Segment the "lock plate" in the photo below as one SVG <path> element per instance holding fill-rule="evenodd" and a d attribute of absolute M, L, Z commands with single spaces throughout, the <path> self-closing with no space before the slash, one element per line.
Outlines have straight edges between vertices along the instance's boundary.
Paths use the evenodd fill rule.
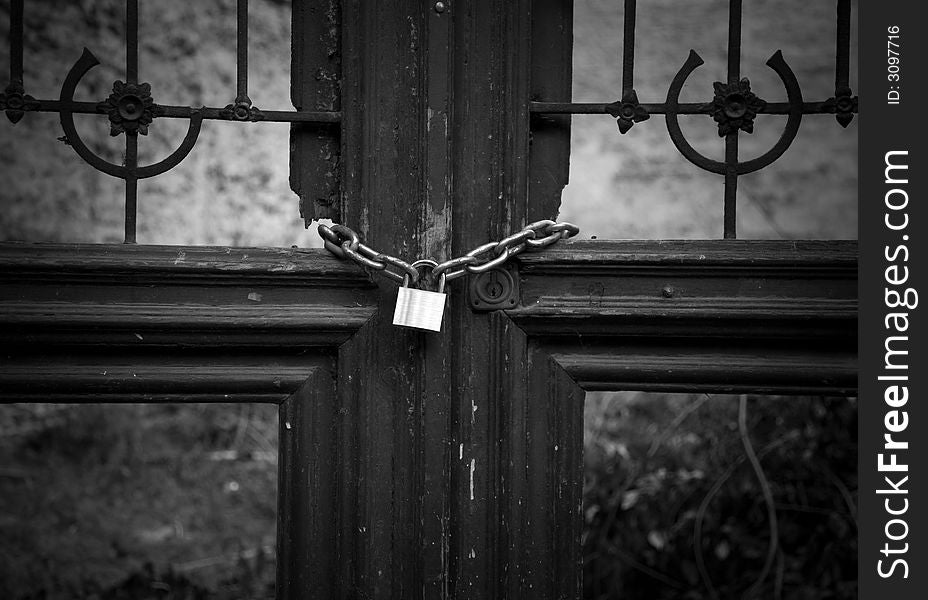
<path fill-rule="evenodd" d="M 518 278 L 511 273 L 509 269 L 503 268 L 496 268 L 480 274 L 473 278 L 469 284 L 469 298 L 472 311 L 489 311 L 515 308 L 518 303 L 519 293 Z"/>
<path fill-rule="evenodd" d="M 436 332 L 440 331 L 447 294 L 443 293 L 404 287 L 398 289 L 397 300 L 393 320 L 393 325 L 422 329 Z"/>

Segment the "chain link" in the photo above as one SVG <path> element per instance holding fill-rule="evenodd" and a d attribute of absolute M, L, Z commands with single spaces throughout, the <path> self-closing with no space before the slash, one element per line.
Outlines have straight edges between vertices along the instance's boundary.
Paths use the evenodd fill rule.
<path fill-rule="evenodd" d="M 429 259 L 422 259 L 409 263 L 399 258 L 379 252 L 361 243 L 358 234 L 347 226 L 336 224 L 329 226 L 320 223 L 317 230 L 324 241 L 324 247 L 337 257 L 352 260 L 361 265 L 383 273 L 387 277 L 403 285 L 414 285 L 423 278 L 428 283 L 441 280 L 448 282 L 471 273 L 482 273 L 502 265 L 509 259 L 524 251 L 544 249 L 563 239 L 567 239 L 579 233 L 579 228 L 570 223 L 540 220 L 497 242 L 490 242 L 477 247 L 462 256 L 438 263 Z M 423 277 L 419 269 L 424 268 L 428 273 Z"/>

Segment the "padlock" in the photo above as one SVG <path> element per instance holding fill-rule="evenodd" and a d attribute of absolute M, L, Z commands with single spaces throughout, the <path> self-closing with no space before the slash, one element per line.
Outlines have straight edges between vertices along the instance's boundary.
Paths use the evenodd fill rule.
<path fill-rule="evenodd" d="M 428 291 L 409 287 L 409 275 L 404 277 L 403 286 L 398 289 L 397 300 L 393 320 L 394 325 L 438 332 L 441 327 L 446 298 L 444 291 L 445 283 L 445 275 L 443 272 L 439 279 L 439 287 L 437 292 Z"/>

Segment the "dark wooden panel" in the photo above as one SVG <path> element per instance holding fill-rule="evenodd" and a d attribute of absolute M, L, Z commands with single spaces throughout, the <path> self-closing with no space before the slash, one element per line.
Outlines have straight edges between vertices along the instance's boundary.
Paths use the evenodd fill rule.
<path fill-rule="evenodd" d="M 397 286 L 380 278 L 377 315 L 339 350 L 337 455 L 336 472 L 338 534 L 334 544 L 335 561 L 327 578 L 336 597 L 391 598 L 421 597 L 427 587 L 439 598 L 447 586 L 442 529 L 448 530 L 446 510 L 448 441 L 446 431 L 447 386 L 444 375 L 431 364 L 444 362 L 449 338 L 395 327 L 391 324 Z M 372 3 L 349 0 L 343 4 L 342 222 L 360 232 L 366 245 L 409 260 L 431 253 L 438 259 L 448 250 L 448 197 L 442 173 L 448 148 L 428 132 L 433 122 L 441 130 L 442 115 L 429 114 L 429 107 L 441 111 L 445 104 L 441 72 L 431 88 L 425 75 L 444 63 L 430 64 L 425 52 L 433 36 L 440 34 L 449 15 L 435 12 L 431 3 L 397 0 Z M 329 598 L 310 583 L 292 598 Z"/>
<path fill-rule="evenodd" d="M 856 394 L 857 242 L 719 241 L 628 241 L 564 243 L 545 253 L 520 255 L 521 305 L 507 314 L 530 334 L 541 336 L 557 361 L 587 389 L 628 389 L 678 391 L 722 391 Z"/>
<path fill-rule="evenodd" d="M 141 349 L 157 345 L 210 346 L 288 346 L 333 345 L 344 341 L 373 314 L 369 278 L 360 268 L 336 259 L 323 250 L 181 247 L 111 245 L 0 244 L 0 343 L 5 345 L 42 344 L 46 353 L 56 345 L 114 345 Z"/>
<path fill-rule="evenodd" d="M 341 420 L 335 386 L 335 357 L 313 371 L 299 390 L 280 406 L 280 410 L 277 559 L 278 572 L 276 593 L 278 598 L 338 598 L 339 579 L 331 575 L 339 569 L 340 553 L 335 549 L 344 527 L 351 525 L 338 510 L 340 495 L 336 482 L 341 476 L 337 468 L 340 451 L 337 442 L 338 425 Z"/>
<path fill-rule="evenodd" d="M 339 349 L 337 403 L 325 409 L 338 413 L 331 467 L 335 472 L 334 530 L 309 529 L 307 544 L 333 548 L 336 559 L 315 564 L 290 561 L 282 577 L 300 582 L 287 588 L 288 597 L 559 598 L 578 594 L 581 390 L 503 315 L 471 312 L 460 282 L 453 283 L 443 332 L 435 335 L 399 329 L 389 324 L 396 295 L 394 284 L 379 280 L 378 314 Z M 545 200 L 528 202 L 526 163 L 528 159 L 532 2 L 445 2 L 443 12 L 430 3 L 393 0 L 375 3 L 347 2 L 343 8 L 342 222 L 358 230 L 369 246 L 403 257 L 444 259 L 508 234 L 532 220 L 556 215 L 559 199 L 555 189 Z M 305 504 L 323 506 L 333 491 L 311 486 Z"/>
<path fill-rule="evenodd" d="M 297 110 L 340 111 L 341 51 L 341 3 L 337 0 L 294 0 L 292 6 L 292 48 L 291 101 Z M 299 123 L 291 125 L 290 186 L 300 199 L 298 208 L 308 227 L 312 219 L 330 218 L 336 221 L 340 220 L 339 205 L 339 185 L 340 129 L 337 123 Z"/>
<path fill-rule="evenodd" d="M 857 293 L 856 242 L 762 242 L 720 240 L 679 243 L 649 242 L 567 242 L 545 253 L 520 255 L 521 305 L 508 314 L 532 334 L 575 337 L 632 335 L 742 337 L 856 339 Z"/>
<path fill-rule="evenodd" d="M 572 91 L 573 0 L 532 0 L 530 59 L 531 76 L 530 99 L 538 101 L 569 101 Z M 527 189 L 531 215 L 541 214 L 540 218 L 556 218 L 560 204 L 562 190 L 569 180 L 570 136 L 571 114 L 526 114 L 527 106 L 522 96 L 516 120 L 524 123 L 531 117 L 531 150 L 527 159 L 529 185 Z"/>
<path fill-rule="evenodd" d="M 353 263 L 338 260 L 322 249 L 136 245 L 132 244 L 68 244 L 0 242 L 0 276 L 12 282 L 15 277 L 60 278 L 64 281 L 72 281 L 70 276 L 79 275 L 80 280 L 105 283 L 114 279 L 136 278 L 149 283 L 176 283 L 191 279 L 205 281 L 217 287 L 225 280 L 269 283 L 277 286 L 314 284 L 319 286 L 352 288 L 370 282 L 368 276 Z"/>
<path fill-rule="evenodd" d="M 462 285 L 453 288 L 450 334 L 454 336 L 453 437 L 452 476 L 453 495 L 451 549 L 452 598 L 569 598 L 579 596 L 579 487 L 579 457 L 582 447 L 582 391 L 504 315 L 471 312 Z M 465 13 L 457 13 L 456 40 L 455 170 L 454 255 L 460 255 L 474 247 L 509 234 L 530 221 L 556 216 L 566 175 L 569 129 L 559 128 L 530 133 L 527 102 L 544 76 L 551 89 L 566 85 L 568 94 L 571 2 L 536 2 L 524 0 L 504 3 L 490 1 L 467 3 Z M 562 145 L 550 153 L 536 156 L 531 134 L 556 136 Z M 547 193 L 529 195 L 529 179 L 542 178 Z M 550 50 L 532 73 L 535 43 Z"/>
<path fill-rule="evenodd" d="M 620 338 L 609 343 L 565 344 L 545 344 L 545 349 L 586 390 L 632 390 L 692 393 L 697 392 L 730 393 L 856 395 L 857 383 L 856 345 L 853 341 L 841 344 L 815 338 L 799 339 L 783 344 L 764 344 L 736 338 L 719 340 L 715 343 L 700 343 L 692 339 L 658 338 Z"/>
<path fill-rule="evenodd" d="M 22 347 L 7 348 L 0 355 L 0 403 L 17 402 L 281 402 L 297 390 L 320 363 L 320 357 L 266 352 L 259 354 L 217 352 L 205 353 L 180 349 L 149 351 L 116 348 L 88 353 L 83 349 L 70 352 L 59 349 L 40 353 L 21 353 Z"/>
<path fill-rule="evenodd" d="M 369 278 L 361 269 L 337 260 L 321 250 L 136 246 L 120 245 L 0 244 L 0 400 L 5 401 L 280 401 L 298 388 L 312 370 L 314 355 L 330 353 L 370 318 L 374 310 Z"/>

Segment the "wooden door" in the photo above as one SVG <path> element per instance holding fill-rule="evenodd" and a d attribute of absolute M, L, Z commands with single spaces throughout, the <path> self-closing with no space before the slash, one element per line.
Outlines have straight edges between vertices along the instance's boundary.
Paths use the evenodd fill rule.
<path fill-rule="evenodd" d="M 543 253 L 521 255 L 507 267 L 516 284 L 506 310 L 483 310 L 469 300 L 482 281 L 472 276 L 450 283 L 442 333 L 430 334 L 391 325 L 397 285 L 320 250 L 85 245 L 3 244 L 0 248 L 0 329 L 7 355 L 0 367 L 2 401 L 199 401 L 276 402 L 281 409 L 277 595 L 282 598 L 577 598 L 581 591 L 582 422 L 584 390 L 609 389 L 853 393 L 856 388 L 856 247 L 855 243 L 711 240 L 688 242 L 566 241 Z M 367 245 L 396 256 L 447 260 L 541 219 L 556 218 L 568 167 L 570 110 L 538 104 L 570 101 L 572 3 L 558 0 L 380 1 L 294 0 L 293 101 L 298 110 L 318 118 L 293 119 L 291 177 L 305 220 L 329 218 L 358 230 Z"/>

